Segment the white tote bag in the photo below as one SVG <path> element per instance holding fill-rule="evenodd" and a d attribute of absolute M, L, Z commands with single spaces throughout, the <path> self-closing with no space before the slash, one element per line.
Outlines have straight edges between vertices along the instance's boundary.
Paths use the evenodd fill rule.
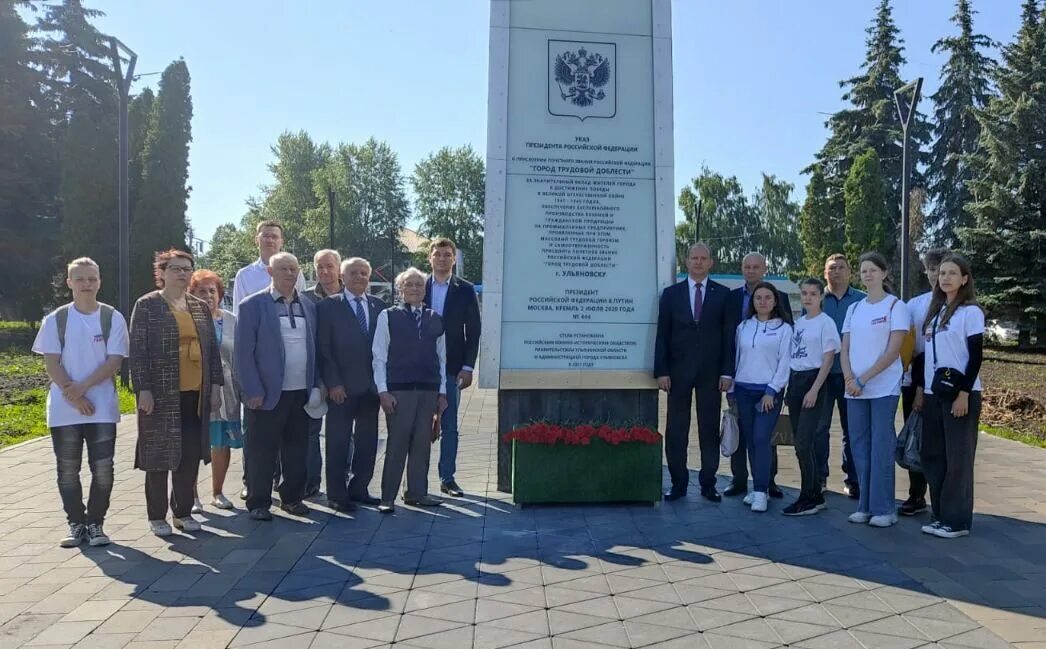
<path fill-rule="evenodd" d="M 732 406 L 723 411 L 721 426 L 721 453 L 723 457 L 730 457 L 737 451 L 739 444 L 739 428 L 737 416 L 736 406 Z"/>

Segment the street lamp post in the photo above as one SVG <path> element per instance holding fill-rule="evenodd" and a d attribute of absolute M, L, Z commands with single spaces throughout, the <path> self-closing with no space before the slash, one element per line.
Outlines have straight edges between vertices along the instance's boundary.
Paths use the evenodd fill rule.
<path fill-rule="evenodd" d="M 118 188 L 119 210 L 118 239 L 118 267 L 119 309 L 126 319 L 130 318 L 129 289 L 130 285 L 129 240 L 129 229 L 128 122 L 129 88 L 133 78 L 137 55 L 114 37 L 109 37 L 110 53 L 114 67 L 119 106 L 118 127 Z M 121 369 L 121 382 L 126 386 L 128 382 L 127 362 L 124 362 Z M 126 73 L 122 72 L 121 53 L 127 56 L 127 66 Z"/>
<path fill-rule="evenodd" d="M 901 299 L 906 300 L 911 297 L 909 288 L 911 243 L 910 228 L 910 186 L 912 166 L 911 139 L 911 129 L 917 110 L 917 106 L 920 96 L 923 78 L 919 77 L 914 81 L 896 90 L 894 96 L 903 132 L 902 154 L 901 203 Z"/>

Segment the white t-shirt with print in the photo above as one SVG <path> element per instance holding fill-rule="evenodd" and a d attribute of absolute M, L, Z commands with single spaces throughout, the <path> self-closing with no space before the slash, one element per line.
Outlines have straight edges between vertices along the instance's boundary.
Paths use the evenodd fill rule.
<path fill-rule="evenodd" d="M 839 334 L 832 318 L 822 312 L 814 317 L 802 316 L 796 320 L 792 339 L 790 369 L 794 371 L 806 371 L 820 369 L 825 354 L 829 352 L 839 352 L 841 348 L 841 343 Z"/>
<path fill-rule="evenodd" d="M 852 305 L 848 308 L 842 331 L 843 335 L 850 334 L 849 349 L 850 366 L 854 377 L 858 377 L 870 369 L 887 350 L 891 333 L 895 331 L 908 332 L 911 323 L 909 311 L 905 303 L 892 295 L 887 296 L 873 305 L 866 298 Z M 868 381 L 857 399 L 873 399 L 900 394 L 903 367 L 899 356 L 888 367 Z"/>
<path fill-rule="evenodd" d="M 128 332 L 126 323 L 120 311 L 114 311 L 107 345 L 102 333 L 100 308 L 90 315 L 81 314 L 74 306 L 69 306 L 64 349 L 60 343 L 55 313 L 48 314 L 43 321 L 31 350 L 39 354 L 61 354 L 61 365 L 72 380 L 77 382 L 85 380 L 103 364 L 110 355 L 128 356 Z M 120 419 L 119 405 L 113 380 L 106 380 L 86 390 L 85 397 L 94 405 L 94 415 L 84 416 L 63 397 L 61 388 L 51 383 L 47 399 L 47 424 L 50 428 L 91 423 L 118 423 Z"/>
<path fill-rule="evenodd" d="M 972 305 L 959 306 L 944 327 L 938 327 L 936 333 L 936 356 L 933 349 L 932 335 L 935 318 L 924 330 L 921 337 L 926 347 L 926 355 L 924 372 L 925 392 L 932 395 L 932 386 L 933 376 L 937 368 L 946 367 L 953 368 L 965 374 L 970 358 L 967 338 L 979 334 L 983 335 L 985 331 L 985 315 L 979 307 Z M 974 383 L 973 391 L 982 391 L 979 374 Z"/>

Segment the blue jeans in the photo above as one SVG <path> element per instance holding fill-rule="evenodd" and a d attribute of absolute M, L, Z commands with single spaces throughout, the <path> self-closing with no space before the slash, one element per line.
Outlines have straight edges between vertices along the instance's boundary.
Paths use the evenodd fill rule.
<path fill-rule="evenodd" d="M 753 483 L 753 492 L 768 492 L 771 474 L 771 454 L 777 451 L 770 446 L 771 439 L 782 405 L 782 400 L 780 396 L 775 397 L 773 409 L 769 412 L 757 411 L 757 407 L 765 394 L 764 390 L 752 390 L 737 386 L 734 392 L 738 408 L 738 421 L 742 437 L 746 442 Z"/>
<path fill-rule="evenodd" d="M 896 513 L 895 494 L 895 455 L 896 439 L 895 420 L 899 398 L 895 395 L 872 399 L 848 399 L 847 410 L 854 464 L 856 468 L 860 490 L 858 511 L 874 515 L 888 515 Z"/>
<path fill-rule="evenodd" d="M 833 373 L 828 376 L 824 385 L 825 395 L 825 404 L 822 412 L 822 416 L 817 433 L 815 452 L 820 482 L 826 482 L 829 475 L 830 430 L 834 408 L 838 407 L 842 432 L 843 447 L 842 452 L 842 469 L 845 475 L 844 480 L 847 485 L 858 485 L 858 479 L 853 460 L 847 413 L 848 401 L 845 397 L 845 382 L 841 373 Z"/>
<path fill-rule="evenodd" d="M 460 394 L 455 377 L 448 375 L 446 383 L 447 399 L 448 405 L 442 416 L 441 423 L 440 454 L 438 465 L 438 473 L 440 481 L 444 483 L 453 481 L 456 471 L 456 458 L 458 446 L 458 411 Z"/>
<path fill-rule="evenodd" d="M 308 450 L 306 466 L 307 470 L 306 493 L 320 488 L 323 464 L 320 441 L 320 434 L 324 423 L 323 419 L 314 419 L 310 417 L 308 427 Z"/>

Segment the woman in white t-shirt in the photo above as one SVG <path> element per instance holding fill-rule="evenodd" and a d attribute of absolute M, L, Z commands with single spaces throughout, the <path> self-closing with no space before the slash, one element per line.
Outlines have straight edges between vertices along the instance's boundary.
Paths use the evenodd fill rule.
<path fill-rule="evenodd" d="M 817 434 L 826 400 L 824 385 L 841 345 L 840 339 L 834 320 L 823 312 L 821 308 L 824 290 L 823 281 L 810 277 L 801 283 L 800 290 L 805 314 L 795 322 L 791 348 L 790 375 L 786 402 L 788 406 L 797 458 L 801 475 L 801 490 L 798 500 L 784 509 L 782 513 L 787 516 L 799 516 L 815 514 L 826 506 L 818 473 L 816 453 Z"/>
<path fill-rule="evenodd" d="M 847 416 L 852 450 L 860 488 L 859 508 L 849 518 L 850 522 L 888 528 L 896 522 L 894 454 L 896 442 L 895 421 L 903 371 L 899 352 L 910 325 L 910 317 L 906 304 L 886 291 L 885 284 L 889 270 L 885 257 L 876 251 L 861 255 L 859 267 L 861 280 L 867 290 L 867 298 L 849 306 L 842 331 L 841 366 L 846 384 Z"/>
<path fill-rule="evenodd" d="M 921 453 L 922 466 L 929 485 L 934 522 L 921 528 L 923 532 L 942 538 L 955 538 L 968 535 L 972 523 L 974 499 L 974 465 L 981 404 L 981 385 L 979 374 L 983 353 L 984 313 L 977 303 L 971 267 L 967 259 L 951 253 L 941 261 L 938 283 L 925 319 L 921 326 L 926 345 L 924 374 L 925 396 L 923 411 L 924 423 Z"/>
<path fill-rule="evenodd" d="M 772 454 L 771 438 L 782 406 L 784 390 L 788 380 L 792 326 L 792 316 L 783 306 L 775 287 L 767 282 L 759 282 L 753 290 L 747 317 L 736 329 L 736 368 L 733 385 L 727 399 L 733 404 L 736 400 L 741 438 L 746 442 L 754 489 L 745 497 L 745 504 L 750 505 L 753 512 L 763 512 L 767 510 Z"/>

